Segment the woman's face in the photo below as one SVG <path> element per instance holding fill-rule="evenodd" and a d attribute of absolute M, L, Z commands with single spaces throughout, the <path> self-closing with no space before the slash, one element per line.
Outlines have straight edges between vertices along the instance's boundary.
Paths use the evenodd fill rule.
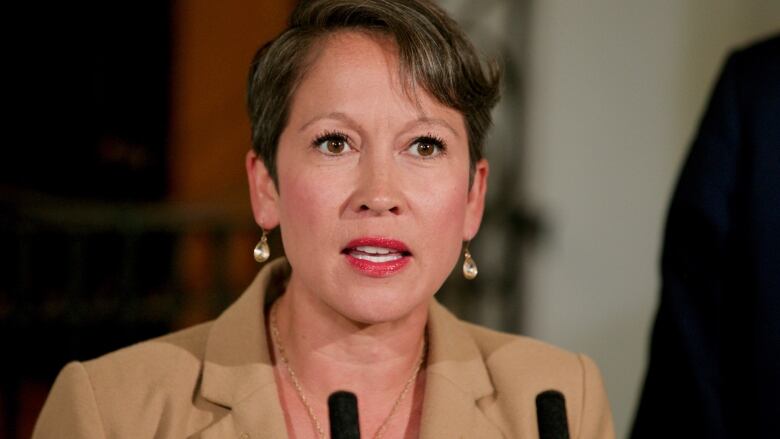
<path fill-rule="evenodd" d="M 473 185 L 469 189 L 469 164 L 468 139 L 462 113 L 439 103 L 420 88 L 417 92 L 418 103 L 409 99 L 401 86 L 395 44 L 387 38 L 356 32 L 341 32 L 326 37 L 317 47 L 315 58 L 292 99 L 288 123 L 280 137 L 277 154 L 278 192 L 270 181 L 260 160 L 248 160 L 254 211 L 259 224 L 269 229 L 279 223 L 285 251 L 293 270 L 288 289 L 305 294 L 354 321 L 369 324 L 395 320 L 427 308 L 428 300 L 440 287 L 459 258 L 462 242 L 475 236 L 482 216 L 488 163 L 478 162 Z"/>

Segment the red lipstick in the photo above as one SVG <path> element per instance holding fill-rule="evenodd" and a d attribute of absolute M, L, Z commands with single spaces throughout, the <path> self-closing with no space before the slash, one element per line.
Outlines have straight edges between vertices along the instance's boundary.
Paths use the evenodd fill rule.
<path fill-rule="evenodd" d="M 384 277 L 392 275 L 404 268 L 411 259 L 411 254 L 405 244 L 398 240 L 379 237 L 364 237 L 350 241 L 342 252 L 350 264 L 361 273 L 373 277 Z"/>

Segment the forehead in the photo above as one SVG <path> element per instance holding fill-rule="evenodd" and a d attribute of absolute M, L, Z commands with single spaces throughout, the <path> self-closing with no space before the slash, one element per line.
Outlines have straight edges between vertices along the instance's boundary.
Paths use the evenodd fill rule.
<path fill-rule="evenodd" d="M 389 37 L 381 34 L 358 31 L 340 31 L 322 36 L 315 43 L 311 51 L 309 63 L 300 85 L 302 87 L 306 85 L 312 86 L 321 85 L 337 86 L 343 83 L 350 83 L 355 87 L 361 87 L 383 85 L 393 88 L 400 87 L 400 70 L 395 42 Z"/>
<path fill-rule="evenodd" d="M 354 107 L 355 111 L 360 112 L 360 106 L 375 106 L 377 100 L 382 100 L 390 108 L 412 114 L 416 117 L 445 116 L 463 126 L 462 114 L 457 110 L 442 104 L 421 87 L 405 87 L 405 77 L 401 71 L 397 46 L 392 36 L 372 31 L 351 30 L 333 32 L 322 37 L 313 45 L 307 67 L 292 99 L 292 115 L 304 111 L 325 111 L 324 106 Z"/>

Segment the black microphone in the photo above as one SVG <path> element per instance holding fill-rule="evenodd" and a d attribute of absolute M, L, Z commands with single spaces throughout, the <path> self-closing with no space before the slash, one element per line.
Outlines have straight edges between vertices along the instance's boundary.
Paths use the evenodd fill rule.
<path fill-rule="evenodd" d="M 331 394 L 328 399 L 331 439 L 360 439 L 359 422 L 356 395 L 350 392 L 344 391 L 338 391 Z"/>
<path fill-rule="evenodd" d="M 548 390 L 537 394 L 536 401 L 537 416 L 539 435 L 539 439 L 569 439 L 569 434 L 564 396 L 561 392 L 554 390 Z"/>

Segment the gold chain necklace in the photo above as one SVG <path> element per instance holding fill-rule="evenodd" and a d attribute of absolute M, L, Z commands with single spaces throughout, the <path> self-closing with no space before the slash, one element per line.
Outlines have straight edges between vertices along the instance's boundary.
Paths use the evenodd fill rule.
<path fill-rule="evenodd" d="M 279 334 L 276 317 L 276 302 L 271 306 L 270 315 L 270 325 L 272 342 L 279 353 L 280 360 L 285 366 L 299 398 L 305 407 L 320 439 L 325 439 L 325 435 L 321 424 L 307 398 L 299 381 L 286 356 L 285 350 L 279 339 Z M 389 422 L 396 412 L 401 402 L 415 381 L 425 359 L 427 344 L 424 337 L 420 356 L 412 374 L 405 384 L 400 394 L 394 403 L 389 414 L 384 420 L 372 438 L 376 439 L 382 438 L 387 428 Z"/>

